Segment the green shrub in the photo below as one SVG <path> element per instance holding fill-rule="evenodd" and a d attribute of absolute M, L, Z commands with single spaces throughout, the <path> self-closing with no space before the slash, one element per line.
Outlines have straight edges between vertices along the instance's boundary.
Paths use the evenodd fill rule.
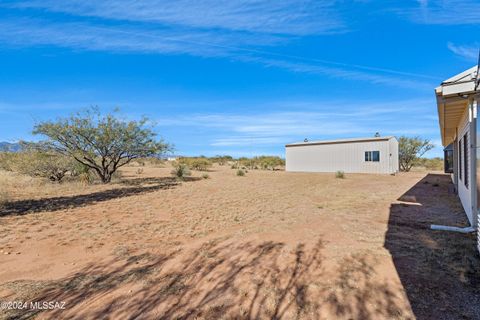
<path fill-rule="evenodd" d="M 175 177 L 180 180 L 184 180 L 187 177 L 191 175 L 191 173 L 187 165 L 186 164 L 177 162 L 173 164 L 174 169 L 171 172 L 171 174 Z"/>
<path fill-rule="evenodd" d="M 285 165 L 285 160 L 277 156 L 256 156 L 258 157 L 249 158 L 243 157 L 238 159 L 236 163 L 232 165 L 232 169 L 241 168 L 249 169 L 253 170 L 257 169 L 268 170 L 274 170 Z"/>
<path fill-rule="evenodd" d="M 226 155 L 220 156 L 222 155 L 217 155 L 217 156 L 210 158 L 210 160 L 211 162 L 219 164 L 221 166 L 222 166 L 233 160 L 233 157 Z"/>
<path fill-rule="evenodd" d="M 202 178 L 205 179 L 209 179 L 210 177 L 207 173 L 203 173 L 205 174 L 202 174 Z"/>
<path fill-rule="evenodd" d="M 345 177 L 345 175 L 343 171 L 338 171 L 335 173 L 335 177 L 340 179 L 344 179 Z"/>
<path fill-rule="evenodd" d="M 12 167 L 13 162 L 14 164 L 14 159 L 15 153 L 9 152 L 0 152 L 0 169 L 2 169 L 8 171 L 14 171 Z"/>
<path fill-rule="evenodd" d="M 236 173 L 237 176 L 245 176 L 245 171 L 241 169 L 238 169 Z"/>
<path fill-rule="evenodd" d="M 209 159 L 202 157 L 185 157 L 180 159 L 179 158 L 179 162 L 184 164 L 186 165 L 193 170 L 200 171 L 205 171 L 209 169 L 212 165 L 212 163 Z"/>
<path fill-rule="evenodd" d="M 437 157 L 435 158 L 420 158 L 416 160 L 414 166 L 417 167 L 423 167 L 428 170 L 433 171 L 443 171 L 444 167 L 444 162 L 442 158 Z"/>
<path fill-rule="evenodd" d="M 7 170 L 18 172 L 29 176 L 46 178 L 53 182 L 60 182 L 68 172 L 73 172 L 75 164 L 73 159 L 56 153 L 33 150 L 29 150 L 16 153 L 13 153 L 8 156 L 7 166 Z"/>
<path fill-rule="evenodd" d="M 91 168 L 78 162 L 75 162 L 73 168 L 71 172 L 71 176 L 74 177 L 84 184 L 92 184 L 94 181 L 96 176 Z"/>

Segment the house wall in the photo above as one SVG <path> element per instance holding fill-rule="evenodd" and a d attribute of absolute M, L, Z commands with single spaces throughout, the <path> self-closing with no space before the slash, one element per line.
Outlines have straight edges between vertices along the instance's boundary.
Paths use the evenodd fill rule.
<path fill-rule="evenodd" d="M 307 172 L 330 172 L 343 171 L 347 173 L 382 173 L 386 174 L 390 173 L 394 173 L 398 171 L 398 142 L 390 144 L 390 141 L 396 139 L 389 139 L 391 140 L 338 143 L 329 144 L 292 146 L 286 147 L 286 171 Z M 365 151 L 380 151 L 380 162 L 369 162 L 365 161 Z"/>
<path fill-rule="evenodd" d="M 468 112 L 468 108 L 462 117 L 462 118 L 457 129 L 456 145 L 457 159 L 458 161 L 456 167 L 457 185 L 458 195 L 461 201 L 462 205 L 471 224 L 475 224 L 473 215 L 472 200 L 472 194 L 471 190 L 472 184 L 477 182 L 472 181 L 472 173 L 475 168 L 471 167 L 471 144 L 470 125 Z M 466 135 L 469 143 L 466 154 L 467 164 L 470 166 L 468 170 L 469 176 L 469 181 L 468 188 L 465 184 L 465 167 L 463 139 Z M 459 171 L 463 174 L 460 177 Z M 458 156 L 461 152 L 461 157 Z"/>
<path fill-rule="evenodd" d="M 391 155 L 390 159 L 391 163 L 390 173 L 394 173 L 399 171 L 399 145 L 398 140 L 394 139 L 390 139 L 389 142 L 389 150 Z"/>

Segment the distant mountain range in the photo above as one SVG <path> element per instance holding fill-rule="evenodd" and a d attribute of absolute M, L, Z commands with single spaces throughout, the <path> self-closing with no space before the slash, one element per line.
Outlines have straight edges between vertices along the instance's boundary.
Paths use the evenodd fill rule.
<path fill-rule="evenodd" d="M 20 151 L 22 147 L 20 147 L 22 146 L 18 143 L 0 142 L 0 151 L 3 151 L 16 152 Z"/>

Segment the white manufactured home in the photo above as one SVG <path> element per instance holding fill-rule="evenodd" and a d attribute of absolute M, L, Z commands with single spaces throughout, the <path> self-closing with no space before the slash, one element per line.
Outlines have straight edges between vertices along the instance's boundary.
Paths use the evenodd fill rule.
<path fill-rule="evenodd" d="M 348 139 L 321 141 L 307 141 L 289 144 L 286 145 L 286 171 L 301 172 L 331 172 L 342 171 L 346 173 L 362 173 L 393 174 L 399 171 L 398 152 L 398 142 L 396 138 L 392 136 L 382 137 Z"/>
<path fill-rule="evenodd" d="M 480 97 L 478 67 L 475 66 L 445 81 L 435 89 L 442 142 L 443 146 L 450 146 L 445 150 L 451 154 L 453 165 L 448 164 L 451 169 L 446 172 L 453 171 L 452 177 L 455 187 L 472 229 L 478 228 L 479 211 L 478 186 L 480 176 L 478 159 L 480 161 L 480 141 L 477 137 L 480 123 L 477 119 L 477 107 Z M 450 153 L 449 149 L 454 149 Z"/>

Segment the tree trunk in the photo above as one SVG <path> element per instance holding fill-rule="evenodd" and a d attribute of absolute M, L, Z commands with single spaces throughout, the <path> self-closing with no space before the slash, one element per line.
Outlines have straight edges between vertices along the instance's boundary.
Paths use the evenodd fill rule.
<path fill-rule="evenodd" d="M 107 184 L 111 182 L 112 175 L 108 173 L 104 173 L 101 177 L 102 183 Z"/>

